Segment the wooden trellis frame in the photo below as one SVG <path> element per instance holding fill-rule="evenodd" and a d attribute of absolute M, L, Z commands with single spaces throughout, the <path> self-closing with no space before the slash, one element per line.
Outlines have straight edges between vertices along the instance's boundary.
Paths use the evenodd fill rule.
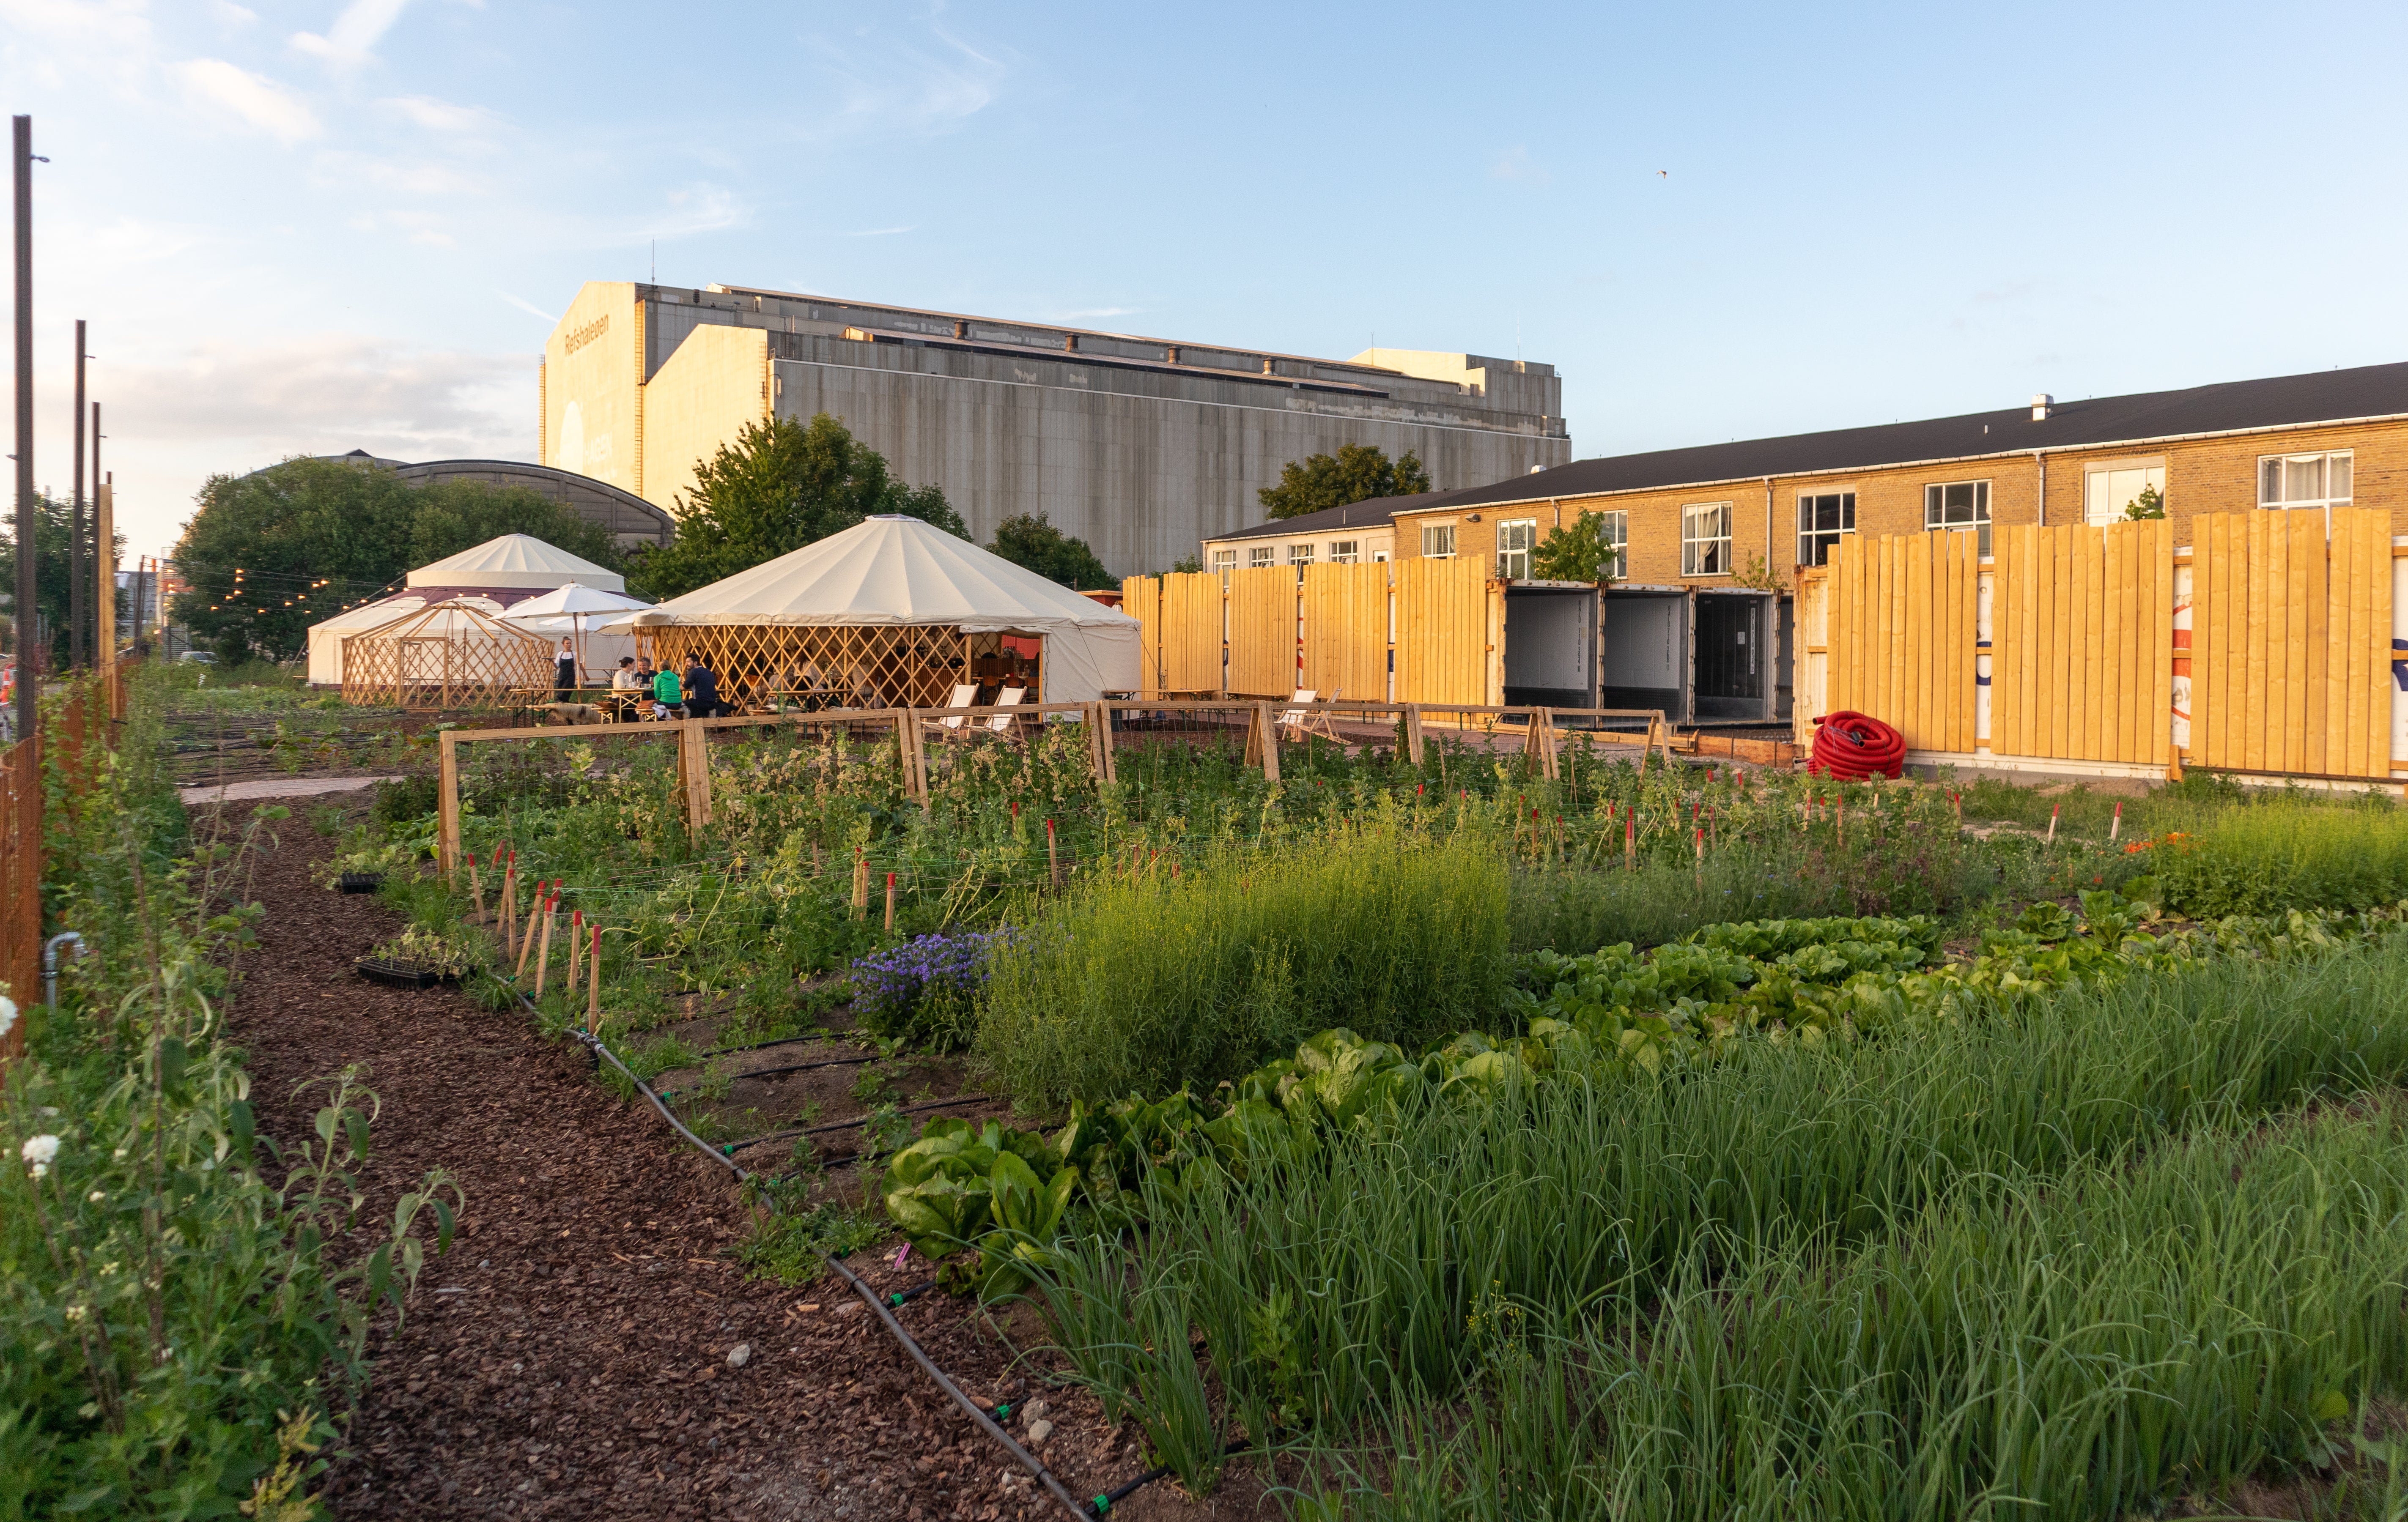
<path fill-rule="evenodd" d="M 705 656 L 718 677 L 722 697 L 733 702 L 795 695 L 818 697 L 866 709 L 939 707 L 965 679 L 982 645 L 991 642 L 999 649 L 1002 634 L 967 634 L 953 625 L 886 626 L 758 624 L 636 625 L 640 649 L 664 669 L 682 670 L 695 654 Z"/>
<path fill-rule="evenodd" d="M 464 703 L 505 701 L 513 695 L 551 690 L 554 677 L 552 642 L 508 623 L 464 601 L 454 598 L 416 610 L 343 640 L 343 698 L 353 704 L 387 701 L 399 707 L 448 707 Z"/>

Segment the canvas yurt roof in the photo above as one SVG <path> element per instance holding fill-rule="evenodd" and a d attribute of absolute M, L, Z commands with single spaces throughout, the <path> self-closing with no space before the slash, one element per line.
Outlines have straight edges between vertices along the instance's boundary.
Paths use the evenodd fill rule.
<path fill-rule="evenodd" d="M 897 515 L 876 517 L 793 552 L 665 603 L 639 618 L 643 627 L 664 624 L 954 625 L 968 633 L 1014 632 L 1046 633 L 1075 629 L 1126 629 L 1133 639 L 1139 621 L 920 519 Z"/>
<path fill-rule="evenodd" d="M 604 626 L 607 631 L 690 627 L 769 626 L 886 628 L 949 625 L 967 634 L 1013 633 L 1042 637 L 1045 661 L 1043 688 L 1049 701 L 1088 701 L 1109 691 L 1133 691 L 1140 685 L 1140 621 L 915 518 L 881 515 L 774 560 Z"/>
<path fill-rule="evenodd" d="M 409 572 L 405 582 L 408 587 L 554 589 L 572 581 L 592 588 L 621 593 L 625 590 L 623 576 L 532 536 L 513 533 Z"/>

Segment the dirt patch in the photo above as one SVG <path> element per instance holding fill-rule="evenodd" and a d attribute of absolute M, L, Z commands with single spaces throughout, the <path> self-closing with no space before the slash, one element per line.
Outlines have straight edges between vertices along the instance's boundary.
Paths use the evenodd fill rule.
<path fill-rule="evenodd" d="M 362 1061 L 382 1103 L 366 1175 L 372 1219 L 429 1167 L 449 1167 L 468 1195 L 457 1245 L 429 1265 L 401 1325 L 380 1324 L 371 1344 L 376 1372 L 322 1495 L 339 1517 L 455 1517 L 1058 1518 L 1062 1511 L 924 1376 L 865 1308 L 831 1278 L 799 1289 L 747 1281 L 725 1255 L 745 1232 L 744 1209 L 726 1173 L 673 1137 L 650 1110 L 619 1104 L 568 1056 L 513 1016 L 490 1014 L 454 989 L 403 991 L 361 982 L 350 963 L 400 925 L 375 899 L 314 888 L 308 868 L 333 846 L 294 819 L 260 863 L 253 889 L 269 911 L 230 1016 L 235 1037 L 247 1047 L 263 1132 L 284 1139 L 306 1133 L 313 1102 L 292 1095 L 297 1083 Z M 1044 1400 L 1054 1429 L 1039 1454 L 1082 1498 L 1123 1482 L 1145 1467 L 1135 1428 L 1110 1430 L 1085 1395 L 1045 1386 L 1043 1369 L 1015 1362 L 982 1311 L 932 1293 L 907 1304 L 900 1316 L 941 1368 L 982 1400 Z M 1157 1484 L 1114 1511 L 1137 1519 L 1254 1515 L 1261 1486 L 1240 1472 L 1204 1506 Z M 853 1263 L 881 1291 L 910 1287 L 925 1276 L 862 1253 Z"/>

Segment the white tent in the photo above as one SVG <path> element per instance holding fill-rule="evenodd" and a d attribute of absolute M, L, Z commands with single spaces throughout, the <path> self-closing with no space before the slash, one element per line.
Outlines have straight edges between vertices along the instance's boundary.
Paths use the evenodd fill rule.
<path fill-rule="evenodd" d="M 632 633 L 600 633 L 600 626 L 625 614 L 653 605 L 624 592 L 606 590 L 573 581 L 543 595 L 512 605 L 502 616 L 504 620 L 540 633 L 569 636 L 575 642 L 585 684 L 597 685 L 607 682 L 621 658 L 638 655 L 637 641 Z"/>
<path fill-rule="evenodd" d="M 340 688 L 343 678 L 342 640 L 350 635 L 365 632 L 427 606 L 427 597 L 406 593 L 358 605 L 311 626 L 308 632 L 308 679 L 312 687 Z M 499 614 L 502 605 L 492 599 L 473 598 L 465 600 L 484 612 Z"/>
<path fill-rule="evenodd" d="M 1017 634 L 1042 640 L 1041 695 L 1045 702 L 1080 702 L 1140 687 L 1140 621 L 917 519 L 882 515 L 783 556 L 660 605 L 657 608 L 604 626 L 607 631 L 764 627 L 883 629 L 935 627 L 956 629 L 964 635 Z"/>
<path fill-rule="evenodd" d="M 512 533 L 408 573 L 405 585 L 410 588 L 552 590 L 573 580 L 588 588 L 624 593 L 624 577 L 532 536 Z"/>

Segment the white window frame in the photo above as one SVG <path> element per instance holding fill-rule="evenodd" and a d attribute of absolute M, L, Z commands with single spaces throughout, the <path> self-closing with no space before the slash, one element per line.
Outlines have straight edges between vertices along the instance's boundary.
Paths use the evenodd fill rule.
<path fill-rule="evenodd" d="M 2258 469 L 2258 506 L 2277 510 L 2329 509 L 2333 506 L 2349 506 L 2354 501 L 2354 448 L 2259 456 Z M 2287 495 L 2291 465 L 2317 462 L 2324 495 L 2311 497 Z M 2349 478 L 2344 491 L 2333 492 L 2333 467 L 2337 462 Z M 2276 474 L 2274 495 L 2270 498 L 2268 489 L 2270 472 Z"/>
<path fill-rule="evenodd" d="M 1391 551 L 1383 548 L 1373 551 L 1371 557 L 1371 562 L 1376 563 L 1387 563 L 1391 559 Z"/>
<path fill-rule="evenodd" d="M 1274 547 L 1268 545 L 1250 546 L 1248 563 L 1249 568 L 1268 567 L 1275 563 L 1276 551 Z"/>
<path fill-rule="evenodd" d="M 1797 564 L 1805 567 L 1826 566 L 1842 540 L 1856 532 L 1856 491 L 1853 489 L 1828 491 L 1799 490 L 1796 494 L 1799 526 Z M 1837 499 L 1834 505 L 1842 522 L 1835 528 L 1816 528 L 1810 515 L 1819 512 L 1824 499 Z"/>
<path fill-rule="evenodd" d="M 1235 548 L 1221 548 L 1211 551 L 1211 570 L 1224 576 L 1237 567 L 1237 554 Z"/>
<path fill-rule="evenodd" d="M 1497 526 L 1497 575 L 1500 579 L 1526 580 L 1531 578 L 1530 561 L 1537 543 L 1537 519 L 1532 518 L 1499 520 Z M 1516 538 L 1524 538 L 1526 542 L 1516 545 L 1510 542 Z"/>
<path fill-rule="evenodd" d="M 1627 509 L 1600 512 L 1604 541 L 1611 548 L 1611 554 L 1603 571 L 1611 580 L 1627 580 Z"/>
<path fill-rule="evenodd" d="M 2144 490 L 2155 486 L 2162 499 L 2166 491 L 2166 462 L 2162 456 L 2141 459 L 2103 461 L 2084 465 L 2084 521 L 2093 527 L 2121 521 L 2125 508 L 2133 498 L 2129 497 L 2123 503 L 2109 503 L 2101 509 L 2093 511 L 2094 480 L 2099 477 L 2128 473 L 2141 474 Z"/>
<path fill-rule="evenodd" d="M 1991 483 L 1987 478 L 1926 484 L 1925 488 L 1925 532 L 1974 532 L 1977 536 L 1977 554 L 1985 556 L 1991 554 L 1992 533 Z M 1960 508 L 1949 505 L 1945 500 L 1950 493 L 1964 490 L 1972 499 Z M 1961 519 L 1952 519 L 1948 514 L 1961 510 L 1971 515 Z"/>
<path fill-rule="evenodd" d="M 1420 526 L 1421 541 L 1421 559 L 1454 559 L 1456 553 L 1456 525 L 1452 522 L 1442 523 L 1426 523 Z"/>
<path fill-rule="evenodd" d="M 1327 560 L 1330 564 L 1354 564 L 1359 562 L 1359 540 L 1339 540 L 1329 542 Z"/>
<path fill-rule="evenodd" d="M 1686 578 L 1731 576 L 1731 554 L 1733 516 L 1731 501 L 1682 505 L 1682 576 Z M 1719 533 L 1698 533 L 1697 528 L 1719 526 Z"/>

